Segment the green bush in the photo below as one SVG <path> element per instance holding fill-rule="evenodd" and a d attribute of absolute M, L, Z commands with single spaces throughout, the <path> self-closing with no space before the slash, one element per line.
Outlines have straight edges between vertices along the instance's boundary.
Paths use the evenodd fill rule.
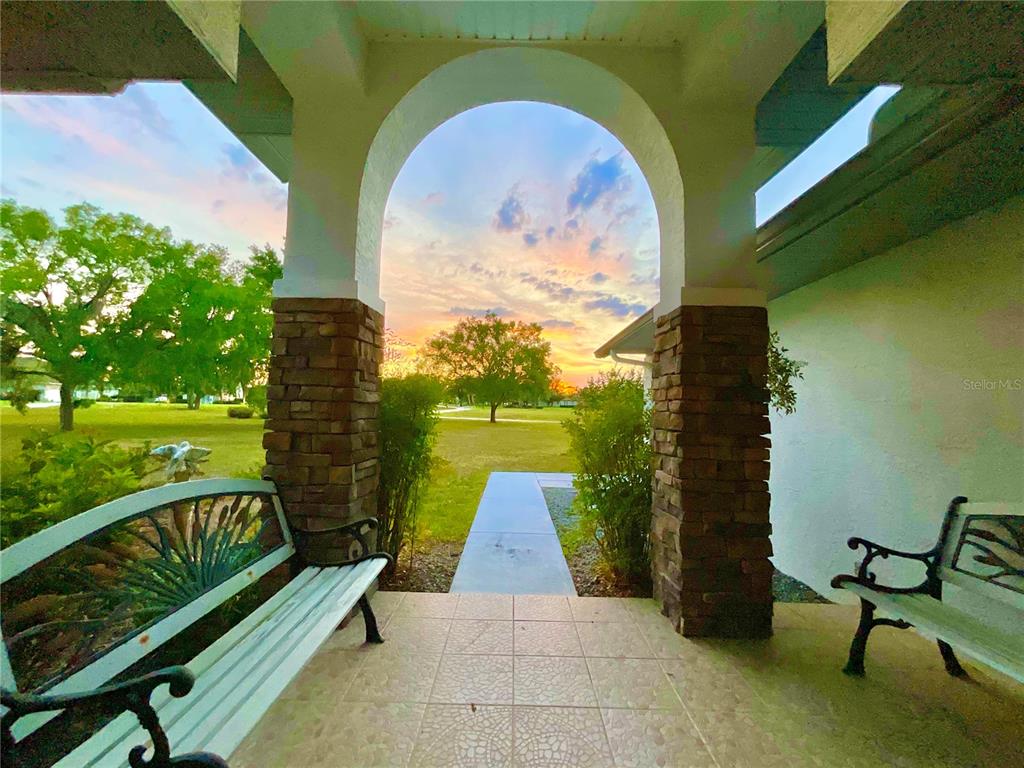
<path fill-rule="evenodd" d="M 806 362 L 793 360 L 786 354 L 790 351 L 783 346 L 778 333 L 773 330 L 770 334 L 767 354 L 768 358 L 768 368 L 767 383 L 770 395 L 770 403 L 779 413 L 792 414 L 796 409 L 796 392 L 791 382 L 795 379 L 803 379 L 803 372 Z"/>
<path fill-rule="evenodd" d="M 227 408 L 227 414 L 229 418 L 246 419 L 252 418 L 255 412 L 253 408 L 246 406 L 232 406 Z"/>
<path fill-rule="evenodd" d="M 260 418 L 267 418 L 267 389 L 266 385 L 257 385 L 251 387 L 246 394 L 245 402 L 250 407 L 258 414 Z"/>
<path fill-rule="evenodd" d="M 87 409 L 94 405 L 96 401 L 95 399 L 87 398 L 79 398 L 73 400 L 73 407 L 76 409 Z"/>
<path fill-rule="evenodd" d="M 22 451 L 4 466 L 3 478 L 2 519 L 0 526 L 0 546 L 6 547 L 41 530 L 96 506 L 142 489 L 144 477 L 150 468 L 149 445 L 135 449 L 123 449 L 107 441 L 96 441 L 92 438 L 69 439 L 52 433 L 37 432 L 22 441 Z"/>
<path fill-rule="evenodd" d="M 378 497 L 378 548 L 397 558 L 404 543 L 414 537 L 416 517 L 422 493 L 429 480 L 437 419 L 435 411 L 443 395 L 443 386 L 432 377 L 416 374 L 401 378 L 383 379 L 381 385 L 380 418 L 380 459 L 381 473 Z"/>
<path fill-rule="evenodd" d="M 649 539 L 651 513 L 652 473 L 650 440 L 651 414 L 647 406 L 642 378 L 637 374 L 615 370 L 590 381 L 577 395 L 578 403 L 572 415 L 563 423 L 570 436 L 570 447 L 578 466 L 574 484 L 578 491 L 576 502 L 581 517 L 593 527 L 603 562 L 617 579 L 638 587 L 645 587 L 650 584 Z"/>
<path fill-rule="evenodd" d="M 9 401 L 12 407 L 23 416 L 27 411 L 28 404 L 39 401 L 43 391 L 38 389 L 29 382 L 26 377 L 18 376 L 10 380 L 0 398 Z"/>

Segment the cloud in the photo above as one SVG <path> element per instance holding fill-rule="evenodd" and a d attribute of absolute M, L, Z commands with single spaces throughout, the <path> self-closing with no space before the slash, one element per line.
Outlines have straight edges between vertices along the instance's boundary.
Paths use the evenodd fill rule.
<path fill-rule="evenodd" d="M 492 314 L 502 318 L 512 314 L 512 310 L 504 307 L 482 308 L 474 308 L 454 306 L 447 311 L 449 315 L 464 317 L 483 317 L 488 314 Z"/>
<path fill-rule="evenodd" d="M 539 243 L 541 238 L 537 233 L 533 232 L 527 232 L 523 234 L 523 240 L 527 247 L 532 247 Z"/>
<path fill-rule="evenodd" d="M 387 230 L 391 229 L 395 227 L 399 224 L 399 219 L 395 215 L 391 214 L 386 214 L 383 223 L 383 229 Z"/>
<path fill-rule="evenodd" d="M 522 202 L 519 198 L 514 188 L 503 201 L 495 215 L 493 226 L 497 231 L 516 231 L 521 230 L 526 220 L 526 214 Z"/>
<path fill-rule="evenodd" d="M 609 279 L 609 276 L 601 272 L 594 272 L 590 277 L 590 282 L 597 284 L 601 284 L 605 282 Z"/>
<path fill-rule="evenodd" d="M 580 297 L 580 292 L 571 286 L 556 281 L 538 277 L 528 273 L 520 273 L 520 279 L 522 283 L 532 286 L 544 293 L 554 300 L 559 301 L 565 301 L 574 299 Z"/>
<path fill-rule="evenodd" d="M 642 303 L 634 303 L 628 302 L 616 296 L 611 295 L 607 295 L 587 302 L 583 305 L 587 310 L 598 311 L 605 311 L 617 317 L 638 316 L 644 313 L 648 307 Z"/>
<path fill-rule="evenodd" d="M 591 241 L 588 247 L 588 251 L 592 256 L 595 255 L 602 250 L 603 244 L 603 237 L 594 237 Z"/>
<path fill-rule="evenodd" d="M 547 228 L 545 232 L 546 238 L 551 239 L 555 235 L 557 231 L 556 227 L 552 225 Z"/>
<path fill-rule="evenodd" d="M 595 159 L 590 160 L 574 180 L 574 186 L 567 198 L 567 210 L 571 214 L 578 209 L 585 211 L 590 210 L 600 199 L 628 190 L 630 183 L 630 179 L 623 166 L 620 152 L 601 162 Z"/>
<path fill-rule="evenodd" d="M 632 220 L 639 212 L 639 206 L 634 205 L 622 206 L 617 209 L 614 215 L 609 222 L 605 231 L 610 231 Z"/>
<path fill-rule="evenodd" d="M 425 206 L 442 205 L 445 201 L 445 196 L 443 192 L 439 191 L 435 191 L 428 194 L 422 199 Z"/>
<path fill-rule="evenodd" d="M 561 320 L 552 318 L 540 322 L 539 324 L 542 328 L 549 329 L 564 329 L 576 327 L 576 325 L 573 321 Z"/>

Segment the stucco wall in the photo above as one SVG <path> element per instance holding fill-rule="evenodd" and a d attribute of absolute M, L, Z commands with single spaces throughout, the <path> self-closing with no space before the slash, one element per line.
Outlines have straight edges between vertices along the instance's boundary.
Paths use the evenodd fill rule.
<path fill-rule="evenodd" d="M 808 361 L 805 380 L 798 382 L 798 411 L 790 416 L 772 415 L 772 535 L 776 566 L 835 599 L 850 599 L 849 595 L 829 589 L 829 578 L 852 568 L 857 556 L 844 545 L 850 535 L 860 535 L 902 549 L 925 549 L 934 542 L 945 506 L 958 493 L 977 501 L 1024 500 L 1024 203 L 1024 198 L 1015 198 L 1002 205 L 948 226 L 774 300 L 769 305 L 769 321 L 796 358 Z"/>

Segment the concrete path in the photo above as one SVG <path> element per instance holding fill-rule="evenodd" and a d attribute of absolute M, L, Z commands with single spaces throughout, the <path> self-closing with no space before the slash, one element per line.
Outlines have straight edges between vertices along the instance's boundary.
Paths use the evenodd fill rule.
<path fill-rule="evenodd" d="M 489 477 L 449 592 L 480 592 L 512 594 L 576 595 L 576 591 L 553 524 L 544 499 L 536 472 L 493 472 Z"/>

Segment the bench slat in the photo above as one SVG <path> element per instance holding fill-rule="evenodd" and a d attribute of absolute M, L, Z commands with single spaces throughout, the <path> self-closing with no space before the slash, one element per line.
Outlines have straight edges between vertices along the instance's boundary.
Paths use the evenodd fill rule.
<path fill-rule="evenodd" d="M 200 681 L 202 674 L 264 622 L 266 618 L 279 610 L 289 611 L 288 603 L 295 600 L 295 595 L 311 581 L 321 570 L 316 568 L 306 568 L 245 618 L 193 659 L 186 665 Z M 77 768 L 94 765 L 96 760 L 134 733 L 141 733 L 137 719 L 130 713 L 124 713 L 56 764 L 58 768 Z M 151 703 L 158 712 L 173 699 L 165 687 L 154 692 Z M 126 750 L 135 744 L 125 746 Z"/>
<path fill-rule="evenodd" d="M 1019 681 L 1024 683 L 1024 635 L 1009 633 L 986 624 L 973 616 L 929 596 L 921 594 L 890 594 L 877 592 L 868 587 L 854 583 L 846 583 L 844 587 L 877 606 L 878 610 L 885 614 L 906 620 L 923 633 L 940 638 L 985 663 Z"/>

